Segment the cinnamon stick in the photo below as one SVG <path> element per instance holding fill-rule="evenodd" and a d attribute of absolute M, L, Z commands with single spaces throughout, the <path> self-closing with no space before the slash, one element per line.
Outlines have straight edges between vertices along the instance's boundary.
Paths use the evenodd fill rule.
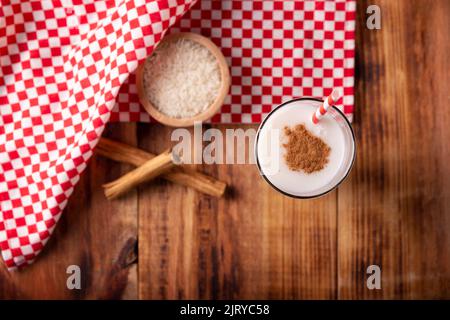
<path fill-rule="evenodd" d="M 116 180 L 104 185 L 105 190 L 105 194 L 108 199 L 113 199 L 125 193 L 129 190 L 135 187 L 141 183 L 149 181 L 153 179 L 174 166 L 175 166 L 172 159 L 172 154 L 171 150 L 168 150 L 150 160 Z"/>
<path fill-rule="evenodd" d="M 169 181 L 193 188 L 193 189 L 212 196 L 219 197 L 224 194 L 227 184 L 214 178 L 191 169 L 180 166 L 177 166 L 162 174 L 161 177 Z M 116 161 L 130 164 L 136 166 L 140 166 L 149 160 L 153 159 L 155 155 L 129 145 L 105 138 L 101 138 L 95 150 L 99 154 L 103 156 Z"/>

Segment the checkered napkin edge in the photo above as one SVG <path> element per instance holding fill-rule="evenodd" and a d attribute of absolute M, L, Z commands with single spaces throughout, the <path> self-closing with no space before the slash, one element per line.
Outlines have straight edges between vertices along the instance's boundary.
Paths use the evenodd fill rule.
<path fill-rule="evenodd" d="M 343 97 L 337 104 L 351 122 L 354 108 L 354 67 L 355 45 L 356 0 L 276 0 L 270 1 L 228 0 L 214 1 L 204 0 L 197 2 L 168 32 L 192 32 L 204 35 L 213 41 L 221 50 L 228 62 L 232 81 L 230 89 L 222 107 L 211 119 L 211 123 L 260 123 L 274 107 L 294 98 L 309 96 L 323 98 L 329 95 L 334 88 L 342 89 Z M 149 115 L 140 105 L 137 91 L 135 74 L 130 74 L 129 78 L 122 86 L 117 98 L 116 105 L 111 114 L 111 121 L 150 121 Z"/>
<path fill-rule="evenodd" d="M 61 34 L 66 28 L 58 28 L 58 23 L 65 24 L 63 1 L 12 1 L 4 0 L 0 9 L 0 113 L 0 248 L 4 260 L 9 270 L 32 263 L 48 241 L 74 188 L 86 166 L 109 118 L 120 86 L 143 59 L 150 54 L 167 29 L 193 5 L 196 0 L 167 0 L 149 1 L 129 0 L 117 2 L 116 6 L 104 11 L 97 21 L 91 23 L 76 45 L 71 45 L 70 34 Z M 90 2 L 84 9 L 97 13 L 102 1 Z M 83 0 L 73 0 L 71 4 L 83 4 Z"/>

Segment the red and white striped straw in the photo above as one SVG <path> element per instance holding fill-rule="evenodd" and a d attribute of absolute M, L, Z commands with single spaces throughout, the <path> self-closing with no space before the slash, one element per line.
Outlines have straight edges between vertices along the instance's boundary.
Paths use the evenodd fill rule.
<path fill-rule="evenodd" d="M 316 111 L 313 115 L 312 117 L 312 121 L 315 125 L 319 122 L 320 118 L 322 118 L 328 110 L 330 106 L 334 105 L 341 97 L 342 96 L 340 90 L 336 89 L 334 89 L 330 95 L 325 99 L 323 103 Z"/>

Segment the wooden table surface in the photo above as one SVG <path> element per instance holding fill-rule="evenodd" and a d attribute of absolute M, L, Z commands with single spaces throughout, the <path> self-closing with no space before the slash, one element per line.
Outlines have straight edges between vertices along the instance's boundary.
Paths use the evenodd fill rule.
<path fill-rule="evenodd" d="M 450 298 L 450 184 L 449 29 L 450 0 L 375 0 L 358 2 L 356 77 L 356 112 L 354 122 L 358 150 L 356 164 L 348 180 L 336 191 L 316 200 L 295 200 L 276 193 L 262 179 L 254 165 L 198 166 L 200 170 L 227 182 L 232 188 L 223 199 L 216 199 L 168 182 L 160 181 L 145 185 L 118 200 L 108 202 L 103 195 L 101 185 L 130 170 L 130 166 L 116 163 L 97 156 L 92 159 L 47 247 L 34 265 L 20 272 L 10 273 L 0 266 L 0 298 L 48 298 L 81 299 L 89 298 L 194 299 L 224 298 L 237 299 L 323 299 Z M 171 130 L 159 125 L 133 124 L 110 124 L 105 135 L 154 152 L 162 151 L 168 144 Z M 368 30 L 365 26 L 366 8 L 371 3 L 381 7 L 382 30 Z M 82 274 L 82 290 L 66 289 L 66 267 L 79 264 Z M 381 266 L 382 290 L 368 290 L 366 268 L 372 264 Z"/>

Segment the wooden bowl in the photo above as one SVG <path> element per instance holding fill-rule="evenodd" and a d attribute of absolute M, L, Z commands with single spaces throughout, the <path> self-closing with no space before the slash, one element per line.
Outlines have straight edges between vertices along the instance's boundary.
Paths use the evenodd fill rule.
<path fill-rule="evenodd" d="M 169 126 L 178 127 L 184 127 L 193 126 L 195 122 L 208 120 L 217 112 L 222 105 L 225 98 L 228 93 L 230 85 L 230 75 L 228 66 L 225 58 L 218 47 L 209 39 L 200 35 L 192 33 L 179 33 L 166 36 L 159 44 L 177 41 L 182 38 L 194 41 L 208 49 L 216 59 L 219 66 L 221 77 L 221 85 L 217 97 L 209 107 L 200 113 L 192 117 L 184 118 L 174 118 L 163 113 L 153 106 L 149 100 L 145 91 L 143 79 L 145 61 L 138 66 L 136 77 L 139 100 L 149 114 L 158 121 Z"/>

